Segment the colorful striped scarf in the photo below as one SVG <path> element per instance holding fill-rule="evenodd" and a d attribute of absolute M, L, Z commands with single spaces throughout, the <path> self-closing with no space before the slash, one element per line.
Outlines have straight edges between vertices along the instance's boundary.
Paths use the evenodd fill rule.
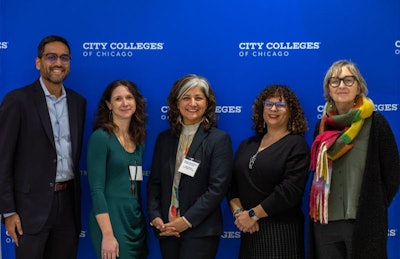
<path fill-rule="evenodd" d="M 374 110 L 374 103 L 368 98 L 362 95 L 356 102 L 354 107 L 348 113 L 344 114 L 338 115 L 335 107 L 328 103 L 325 104 L 324 109 L 323 116 L 320 123 L 319 134 L 315 139 L 312 145 L 311 152 L 311 162 L 310 169 L 314 172 L 310 195 L 310 201 L 309 205 L 311 218 L 315 221 L 320 221 L 321 224 L 328 224 L 328 201 L 330 189 L 332 169 L 332 162 L 347 153 L 353 146 L 353 142 L 362 128 L 365 119 L 371 116 Z"/>

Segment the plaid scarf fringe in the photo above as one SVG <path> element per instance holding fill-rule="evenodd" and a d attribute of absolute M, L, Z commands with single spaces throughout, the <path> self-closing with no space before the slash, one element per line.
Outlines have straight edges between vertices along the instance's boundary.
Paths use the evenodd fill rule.
<path fill-rule="evenodd" d="M 328 224 L 328 202 L 330 190 L 332 173 L 332 162 L 345 154 L 353 147 L 352 143 L 362 128 L 365 119 L 371 116 L 374 110 L 374 106 L 373 101 L 364 96 L 358 99 L 355 107 L 346 114 L 340 115 L 336 115 L 334 110 L 328 108 L 328 103 L 325 104 L 324 115 L 321 121 L 320 129 L 320 133 L 315 139 L 312 145 L 311 152 L 311 160 L 310 169 L 314 172 L 310 195 L 310 200 L 309 204 L 310 210 L 309 215 L 315 222 L 320 221 L 321 224 Z M 324 130 L 328 124 L 331 128 L 335 128 L 339 130 Z"/>

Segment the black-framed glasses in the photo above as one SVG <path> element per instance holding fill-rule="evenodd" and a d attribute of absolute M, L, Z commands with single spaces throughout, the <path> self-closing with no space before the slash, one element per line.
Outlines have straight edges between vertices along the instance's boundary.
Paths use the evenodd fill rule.
<path fill-rule="evenodd" d="M 55 63 L 59 58 L 61 62 L 62 63 L 69 63 L 71 59 L 71 56 L 69 55 L 64 54 L 59 56 L 57 54 L 53 53 L 46 53 L 48 54 L 44 54 L 46 60 L 51 63 Z"/>
<path fill-rule="evenodd" d="M 273 106 L 277 107 L 276 108 L 276 109 L 281 110 L 285 109 L 287 105 L 287 103 L 282 101 L 278 102 L 273 102 L 266 100 L 264 101 L 263 102 L 264 107 L 269 108 L 267 109 L 272 109 Z"/>
<path fill-rule="evenodd" d="M 342 78 L 337 77 L 333 77 L 329 78 L 329 86 L 336 88 L 340 86 L 341 81 L 343 81 L 344 85 L 349 87 L 353 85 L 356 80 L 357 80 L 355 76 L 346 76 Z"/>

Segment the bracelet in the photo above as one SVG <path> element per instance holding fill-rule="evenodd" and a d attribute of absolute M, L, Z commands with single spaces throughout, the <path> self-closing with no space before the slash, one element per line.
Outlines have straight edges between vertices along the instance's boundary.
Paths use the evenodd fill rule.
<path fill-rule="evenodd" d="M 239 208 L 233 211 L 233 216 L 234 216 L 239 213 L 244 211 L 243 210 L 242 208 Z"/>

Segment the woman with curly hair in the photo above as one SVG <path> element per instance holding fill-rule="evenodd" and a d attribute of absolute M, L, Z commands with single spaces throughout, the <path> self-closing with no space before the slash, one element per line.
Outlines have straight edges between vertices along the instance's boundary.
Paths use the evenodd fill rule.
<path fill-rule="evenodd" d="M 90 230 L 93 245 L 98 258 L 108 258 L 113 259 L 118 258 L 147 258 L 147 247 L 146 242 L 147 236 L 146 225 L 141 206 L 140 187 L 142 161 L 146 132 L 145 128 L 146 116 L 145 108 L 146 104 L 145 100 L 134 83 L 127 80 L 117 80 L 110 83 L 104 91 L 98 106 L 94 127 L 94 131 L 90 137 L 88 144 L 87 157 L 88 177 L 93 204 L 90 214 Z"/>
<path fill-rule="evenodd" d="M 310 157 L 308 145 L 303 137 L 308 129 L 306 119 L 298 99 L 295 94 L 288 86 L 273 84 L 263 89 L 254 102 L 252 120 L 256 135 L 245 140 L 241 143 L 235 155 L 232 180 L 228 193 L 228 200 L 234 216 L 235 224 L 242 233 L 240 245 L 239 258 L 253 259 L 260 258 L 266 259 L 279 258 L 292 259 L 305 257 L 304 246 L 304 217 L 302 211 L 302 198 L 308 177 Z"/>
<path fill-rule="evenodd" d="M 220 204 L 225 196 L 231 177 L 232 162 L 233 154 L 230 136 L 226 133 L 216 128 L 216 101 L 214 93 L 206 79 L 200 76 L 189 74 L 176 81 L 171 89 L 168 99 L 169 108 L 168 115 L 171 128 L 160 133 L 157 138 L 154 150 L 151 172 L 147 186 L 148 208 L 149 219 L 159 240 L 162 257 L 168 259 L 190 259 L 215 258 L 219 245 L 220 237 L 223 232 L 222 215 Z"/>

